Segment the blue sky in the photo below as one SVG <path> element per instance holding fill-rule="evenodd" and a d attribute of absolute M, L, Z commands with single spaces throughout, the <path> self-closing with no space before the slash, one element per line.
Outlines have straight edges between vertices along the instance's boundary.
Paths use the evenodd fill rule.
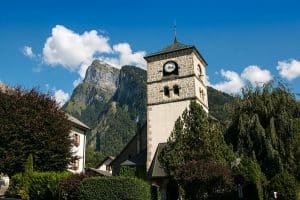
<path fill-rule="evenodd" d="M 234 93 L 247 83 L 266 82 L 274 78 L 281 78 L 287 82 L 295 93 L 300 93 L 300 2 L 288 0 L 284 1 L 275 0 L 269 1 L 260 0 L 242 1 L 219 1 L 215 0 L 207 1 L 146 1 L 142 0 L 134 1 L 63 1 L 29 1 L 3 0 L 0 4 L 0 81 L 12 85 L 21 85 L 28 88 L 37 86 L 44 91 L 50 91 L 63 101 L 71 94 L 75 84 L 82 79 L 86 66 L 95 58 L 100 58 L 117 66 L 125 64 L 134 64 L 144 67 L 143 55 L 160 49 L 171 43 L 173 39 L 173 26 L 175 19 L 177 24 L 177 35 L 180 42 L 188 44 L 195 44 L 208 63 L 207 72 L 210 84 L 219 89 L 229 93 Z"/>

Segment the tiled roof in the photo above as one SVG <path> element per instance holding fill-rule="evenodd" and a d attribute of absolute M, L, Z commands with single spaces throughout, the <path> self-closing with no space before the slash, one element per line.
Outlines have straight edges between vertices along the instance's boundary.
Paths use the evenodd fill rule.
<path fill-rule="evenodd" d="M 167 178 L 168 176 L 168 175 L 164 169 L 161 165 L 158 158 L 163 149 L 166 145 L 166 143 L 159 143 L 157 147 L 156 152 L 153 159 L 151 164 L 149 170 L 148 174 L 150 179 L 161 178 Z"/>
<path fill-rule="evenodd" d="M 66 113 L 68 117 L 68 120 L 77 125 L 85 129 L 89 130 L 92 129 L 79 120 L 71 115 L 67 113 Z"/>
<path fill-rule="evenodd" d="M 106 171 L 101 170 L 93 168 L 87 168 L 86 171 L 88 171 L 89 170 L 99 174 L 99 175 L 106 176 L 112 176 L 112 174 Z"/>
<path fill-rule="evenodd" d="M 170 45 L 164 48 L 157 52 L 151 53 L 145 56 L 145 58 L 154 56 L 167 53 L 180 50 L 192 48 L 196 48 L 192 45 L 189 45 L 183 44 L 177 41 L 176 37 L 174 41 L 171 45 Z"/>
<path fill-rule="evenodd" d="M 153 57 L 159 55 L 165 54 L 182 50 L 189 49 L 193 49 L 198 55 L 205 65 L 207 65 L 207 63 L 200 53 L 194 45 L 189 45 L 178 42 L 179 41 L 175 38 L 173 43 L 170 45 L 164 48 L 157 52 L 151 53 L 145 56 L 144 58 L 147 60 L 147 58 Z"/>

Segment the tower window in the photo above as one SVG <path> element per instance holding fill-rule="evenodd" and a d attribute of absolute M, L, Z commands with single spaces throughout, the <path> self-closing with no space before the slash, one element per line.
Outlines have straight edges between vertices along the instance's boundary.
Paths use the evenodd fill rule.
<path fill-rule="evenodd" d="M 202 71 L 202 70 L 200 65 L 198 63 L 198 68 L 200 78 L 203 74 Z"/>
<path fill-rule="evenodd" d="M 204 90 L 200 88 L 199 92 L 200 90 L 200 97 L 203 101 L 205 97 L 205 95 Z"/>
<path fill-rule="evenodd" d="M 178 96 L 179 96 L 179 86 L 178 85 L 174 85 L 173 88 L 174 94 Z"/>
<path fill-rule="evenodd" d="M 164 95 L 168 97 L 170 97 L 170 91 L 168 86 L 165 86 L 164 89 Z"/>

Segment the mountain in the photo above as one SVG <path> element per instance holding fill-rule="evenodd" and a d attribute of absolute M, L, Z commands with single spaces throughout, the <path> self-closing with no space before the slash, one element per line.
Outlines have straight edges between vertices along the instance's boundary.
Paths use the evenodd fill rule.
<path fill-rule="evenodd" d="M 68 112 L 84 122 L 92 128 L 91 134 L 88 137 L 88 144 L 107 155 L 117 155 L 135 134 L 138 128 L 146 123 L 146 80 L 147 76 L 145 70 L 132 66 L 123 66 L 120 70 L 98 60 L 95 60 L 87 70 L 85 80 L 75 88 L 69 101 L 65 104 L 64 109 Z M 223 109 L 225 104 L 233 102 L 233 97 L 227 94 L 208 87 L 208 94 L 210 113 L 220 120 L 225 121 L 229 115 Z"/>
<path fill-rule="evenodd" d="M 85 80 L 75 88 L 69 101 L 65 104 L 64 109 L 68 112 L 84 122 L 92 128 L 91 134 L 87 138 L 89 144 L 97 150 L 101 150 L 105 155 L 115 155 L 123 148 L 136 133 L 138 126 L 146 122 L 146 71 L 133 66 L 124 66 L 120 69 L 115 68 L 105 63 L 98 60 L 95 60 L 87 70 Z"/>

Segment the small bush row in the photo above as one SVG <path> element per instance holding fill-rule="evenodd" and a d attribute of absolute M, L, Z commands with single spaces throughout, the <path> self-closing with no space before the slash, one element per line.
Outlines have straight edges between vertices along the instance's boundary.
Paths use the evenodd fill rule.
<path fill-rule="evenodd" d="M 12 177 L 12 184 L 8 192 L 9 196 L 17 197 L 21 197 L 22 199 L 39 200 L 50 200 L 59 199 L 59 193 L 58 186 L 61 181 L 71 176 L 71 172 L 34 172 L 29 176 L 25 174 L 21 173 L 17 174 Z"/>
<path fill-rule="evenodd" d="M 9 196 L 22 198 L 24 200 L 30 199 L 31 200 L 87 200 L 126 200 L 132 199 L 137 200 L 146 200 L 150 199 L 150 185 L 144 181 L 140 179 L 129 177 L 91 177 L 81 174 L 72 174 L 68 172 L 34 172 L 29 176 L 23 173 L 20 173 L 13 176 L 11 181 L 12 183 L 8 193 Z"/>

